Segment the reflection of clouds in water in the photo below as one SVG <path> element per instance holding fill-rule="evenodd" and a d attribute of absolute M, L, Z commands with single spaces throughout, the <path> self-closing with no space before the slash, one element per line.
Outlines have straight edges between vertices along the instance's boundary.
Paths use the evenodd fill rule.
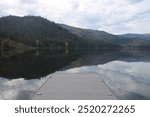
<path fill-rule="evenodd" d="M 30 99 L 33 95 L 36 90 L 45 82 L 47 78 L 38 79 L 28 80 L 22 79 L 24 78 L 10 80 L 3 78 L 0 77 L 0 99 Z"/>
<path fill-rule="evenodd" d="M 150 78 L 149 80 L 150 74 L 150 63 L 138 62 L 131 62 L 133 63 L 118 61 L 113 61 L 115 62 L 111 62 L 103 65 L 93 66 L 82 67 L 70 69 L 65 71 L 65 72 L 74 73 L 88 72 L 89 74 L 89 72 L 94 73 L 99 73 L 100 75 L 104 74 L 102 75 L 113 76 L 117 76 L 118 74 L 118 76 L 122 75 L 128 77 L 133 77 L 137 79 L 138 80 L 142 80 L 150 82 Z"/>
<path fill-rule="evenodd" d="M 84 72 L 84 73 L 88 72 L 96 73 L 100 74 L 101 78 L 103 78 L 106 84 L 109 86 L 119 99 L 150 99 L 150 91 L 149 93 L 150 87 L 150 63 L 140 62 L 128 62 L 118 61 L 114 61 L 103 65 L 82 67 L 80 68 L 76 68 L 65 71 L 65 72 L 74 73 L 80 73 Z"/>
<path fill-rule="evenodd" d="M 64 71 L 64 72 L 69 73 L 83 73 L 81 72 L 85 73 L 83 72 L 89 73 L 89 72 L 93 73 L 98 72 L 98 67 L 96 66 L 86 66 L 88 67 L 83 67 L 75 68 Z"/>
<path fill-rule="evenodd" d="M 93 66 L 82 67 L 71 69 L 63 72 L 72 73 L 98 73 L 100 76 L 111 89 L 116 95 L 119 99 L 150 99 L 150 63 L 140 62 L 126 62 L 118 61 L 114 61 L 103 65 Z M 45 78 L 28 80 L 22 79 L 24 78 L 10 80 L 3 78 L 0 77 L 0 99 L 29 99 L 33 96 L 34 92 L 53 74 L 46 76 Z"/>
<path fill-rule="evenodd" d="M 111 70 L 115 72 L 116 71 L 122 73 L 126 73 L 130 75 L 134 76 L 138 78 L 139 77 L 149 77 L 150 75 L 150 68 L 149 70 L 150 66 L 150 63 L 142 62 L 125 62 L 119 61 L 115 61 L 104 65 L 99 65 L 100 68 Z"/>

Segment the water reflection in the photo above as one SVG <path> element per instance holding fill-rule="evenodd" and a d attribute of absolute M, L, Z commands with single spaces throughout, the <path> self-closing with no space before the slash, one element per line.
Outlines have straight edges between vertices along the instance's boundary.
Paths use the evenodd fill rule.
<path fill-rule="evenodd" d="M 89 72 L 94 72 L 99 73 L 111 89 L 112 89 L 119 99 L 150 99 L 150 94 L 145 92 L 148 92 L 150 90 L 149 81 L 150 74 L 146 74 L 149 72 L 150 51 L 132 50 L 133 51 L 116 50 L 59 50 L 51 50 L 45 49 L 39 50 L 40 49 L 36 50 L 29 51 L 19 50 L 1 50 L 0 61 L 0 99 L 30 99 L 36 90 L 45 82 L 49 75 L 57 71 L 62 71 L 70 69 L 69 71 L 70 72 L 82 72 L 80 71 Z M 89 66 L 87 67 L 75 69 L 70 68 L 81 67 L 83 66 Z M 139 70 L 134 68 L 140 68 L 140 66 L 144 66 Z M 113 62 L 118 61 L 126 61 L 124 62 Z M 136 62 L 135 65 L 131 63 Z"/>
<path fill-rule="evenodd" d="M 130 62 L 118 61 L 114 61 L 103 65 L 92 66 L 88 66 L 84 67 L 76 68 L 65 71 L 65 72 L 70 73 L 81 73 L 85 72 L 90 73 L 88 72 L 94 73 L 98 73 L 100 76 L 110 88 L 117 97 L 119 99 L 150 99 L 150 91 L 149 93 L 150 87 L 150 63 L 148 62 Z"/>
<path fill-rule="evenodd" d="M 47 75 L 55 72 L 56 71 L 68 69 L 73 67 L 77 67 L 81 66 L 90 65 L 104 64 L 110 61 L 130 56 L 129 55 L 123 52 L 117 51 L 96 50 L 71 50 L 66 52 L 66 50 L 62 50 L 56 51 L 45 49 L 41 49 L 43 50 L 36 50 L 24 52 L 20 51 L 22 50 L 11 51 L 13 50 L 9 51 L 8 50 L 3 52 L 3 56 L 0 57 L 0 77 L 2 77 L 10 79 L 20 78 L 31 79 L 35 79 L 40 78 Z"/>
<path fill-rule="evenodd" d="M 113 91 L 119 99 L 150 99 L 150 91 L 149 93 L 150 87 L 150 63 L 146 62 L 131 62 L 133 63 L 119 61 L 115 61 L 104 65 L 100 65 L 99 68 L 100 68 L 100 72 L 99 72 L 101 76 L 105 81 L 107 84 Z M 107 71 L 107 75 L 106 73 Z"/>
<path fill-rule="evenodd" d="M 47 75 L 52 73 L 60 69 L 71 61 L 75 60 L 78 56 L 76 53 L 65 54 L 62 49 L 62 51 L 58 51 L 56 52 L 48 50 L 33 50 L 35 51 L 24 52 L 24 53 L 8 56 L 2 57 L 0 60 L 0 76 L 3 77 L 10 79 L 18 78 L 22 77 L 26 79 L 29 79 L 40 78 Z"/>
<path fill-rule="evenodd" d="M 24 78 L 14 79 L 10 80 L 5 78 L 0 77 L 0 99 L 17 99 L 21 100 L 26 99 L 31 99 L 31 98 L 37 89 L 40 88 L 43 83 L 46 82 L 47 78 L 36 79 L 30 80 L 25 80 Z"/>

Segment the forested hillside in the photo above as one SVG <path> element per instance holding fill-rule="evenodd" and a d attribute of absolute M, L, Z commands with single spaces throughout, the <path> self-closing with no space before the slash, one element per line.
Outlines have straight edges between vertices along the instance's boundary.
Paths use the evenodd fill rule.
<path fill-rule="evenodd" d="M 65 29 L 66 29 L 73 34 L 74 34 L 81 38 L 90 42 L 90 41 L 94 41 L 98 43 L 100 43 L 100 42 L 104 44 L 104 45 L 111 44 L 115 46 L 115 47 L 120 46 L 124 49 L 150 49 L 150 35 L 148 34 L 140 35 L 142 34 L 132 34 L 120 35 L 116 35 L 108 33 L 104 31 L 93 30 L 89 29 L 84 29 L 70 26 L 63 24 L 58 24 Z"/>
<path fill-rule="evenodd" d="M 22 17 L 12 16 L 6 16 L 8 17 L 4 17 L 0 18 L 0 37 L 1 43 L 4 43 L 5 41 L 5 45 L 10 44 L 9 46 L 13 46 L 14 48 L 14 45 L 11 45 L 13 39 L 13 42 L 21 43 L 28 46 L 35 47 L 44 47 L 59 48 L 63 48 L 66 46 L 68 46 L 72 48 L 83 46 L 83 44 L 82 39 L 81 39 L 75 35 L 74 35 L 70 33 L 69 32 L 53 22 L 41 17 L 29 16 Z M 3 40 L 4 42 L 1 41 Z"/>
<path fill-rule="evenodd" d="M 40 47 L 55 49 L 85 49 L 96 49 L 112 49 L 131 48 L 132 45 L 135 48 L 150 48 L 150 40 L 146 39 L 146 40 L 139 38 L 137 38 L 131 39 L 124 36 L 110 34 L 104 31 L 102 31 L 86 29 L 77 28 L 69 26 L 62 24 L 57 24 L 39 16 L 26 16 L 22 17 L 14 16 L 8 16 L 4 17 L 0 17 L 0 48 L 25 48 L 23 49 L 32 48 L 42 48 Z"/>

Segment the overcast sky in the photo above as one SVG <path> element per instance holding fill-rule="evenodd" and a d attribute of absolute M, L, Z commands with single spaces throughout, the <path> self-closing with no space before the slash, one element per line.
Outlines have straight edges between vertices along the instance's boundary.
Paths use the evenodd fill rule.
<path fill-rule="evenodd" d="M 30 15 L 41 16 L 46 18 L 57 23 L 62 23 L 73 26 L 84 28 L 99 30 L 103 30 L 113 34 L 134 33 L 150 33 L 150 0 L 0 0 L 0 17 L 10 15 L 15 15 L 19 16 Z"/>

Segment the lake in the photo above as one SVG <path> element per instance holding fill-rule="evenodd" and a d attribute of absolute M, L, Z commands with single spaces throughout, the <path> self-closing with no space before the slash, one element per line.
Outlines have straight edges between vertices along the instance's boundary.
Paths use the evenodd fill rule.
<path fill-rule="evenodd" d="M 14 50 L 0 50 L 0 99 L 30 99 L 35 94 L 36 90 L 40 88 L 47 80 L 51 75 L 57 72 L 72 73 L 95 73 L 100 75 L 100 76 L 116 96 L 119 99 L 141 99 L 139 100 L 146 99 L 150 99 L 150 51 L 146 50 L 87 50 L 58 50 L 40 49 L 30 51 Z"/>

